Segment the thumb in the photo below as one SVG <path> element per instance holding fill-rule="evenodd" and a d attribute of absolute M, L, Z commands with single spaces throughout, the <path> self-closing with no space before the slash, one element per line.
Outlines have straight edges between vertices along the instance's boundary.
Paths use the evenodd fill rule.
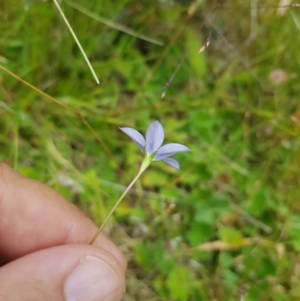
<path fill-rule="evenodd" d="M 38 251 L 27 255 L 9 263 L 0 268 L 0 300 L 13 301 L 36 301 L 40 300 L 51 301 L 120 301 L 123 295 L 125 286 L 124 277 L 125 271 L 116 258 L 106 250 L 92 246 L 82 245 L 64 245 Z"/>

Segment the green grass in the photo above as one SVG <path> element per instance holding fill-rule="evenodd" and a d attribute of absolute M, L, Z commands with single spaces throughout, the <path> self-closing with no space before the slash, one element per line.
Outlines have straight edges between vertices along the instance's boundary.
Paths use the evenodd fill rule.
<path fill-rule="evenodd" d="M 75 43 L 53 3 L 34 2 L 27 11 L 16 0 L 0 4 L 0 64 L 37 88 L 54 97 L 55 101 L 43 96 L 4 72 L 0 71 L 0 160 L 8 163 L 24 175 L 47 183 L 77 205 L 100 225 L 108 211 L 137 172 L 142 158 L 138 149 L 117 127 L 122 126 L 135 127 L 143 133 L 152 120 L 158 119 L 165 128 L 167 142 L 177 142 L 190 146 L 194 152 L 178 156 L 182 169 L 178 172 L 161 163 L 153 164 L 118 209 L 105 231 L 120 247 L 128 259 L 127 290 L 124 300 L 250 300 L 299 300 L 300 205 L 299 172 L 300 145 L 299 72 L 299 10 L 290 7 L 282 17 L 276 8 L 277 1 L 264 1 L 260 10 L 253 9 L 257 1 L 251 1 L 252 10 L 243 0 L 228 1 L 219 6 L 222 1 L 198 1 L 199 5 L 186 1 L 167 2 L 159 1 L 142 3 L 134 0 L 104 1 L 76 1 L 90 13 L 84 15 L 72 1 L 60 3 L 102 83 L 96 84 Z M 286 80 L 278 85 L 268 77 L 276 69 L 284 70 Z M 163 88 L 185 55 L 185 60 L 162 99 Z M 95 19 L 91 12 L 113 23 L 111 27 Z M 211 45 L 202 53 L 197 53 L 209 36 Z M 133 35 L 122 32 L 124 28 L 133 30 Z M 138 39 L 140 33 L 146 39 Z"/>

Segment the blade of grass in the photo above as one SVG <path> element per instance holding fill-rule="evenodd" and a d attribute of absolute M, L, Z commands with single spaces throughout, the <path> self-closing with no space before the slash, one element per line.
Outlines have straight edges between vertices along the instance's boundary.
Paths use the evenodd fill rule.
<path fill-rule="evenodd" d="M 80 113 L 74 110 L 74 109 L 63 103 L 32 85 L 21 78 L 1 65 L 0 66 L 0 70 L 1 70 L 8 74 L 20 82 L 36 92 L 41 95 L 45 98 L 65 109 L 77 116 L 81 121 L 95 137 L 104 150 L 105 152 L 112 161 L 115 162 L 114 158 L 112 154 L 100 137 L 97 133 L 86 120 Z"/>
<path fill-rule="evenodd" d="M 91 72 L 94 77 L 97 84 L 101 84 L 100 83 L 96 74 L 83 49 L 72 28 L 64 14 L 62 10 L 57 1 L 58 0 L 53 0 L 53 1 L 59 12 L 61 16 L 69 30 L 78 46 Z"/>
<path fill-rule="evenodd" d="M 164 44 L 163 42 L 157 39 L 149 37 L 136 31 L 121 24 L 112 21 L 97 14 L 92 12 L 78 4 L 70 1 L 65 1 L 65 3 L 82 13 L 106 25 L 110 27 L 118 30 L 127 34 L 135 37 L 142 40 L 161 46 L 165 45 Z"/>

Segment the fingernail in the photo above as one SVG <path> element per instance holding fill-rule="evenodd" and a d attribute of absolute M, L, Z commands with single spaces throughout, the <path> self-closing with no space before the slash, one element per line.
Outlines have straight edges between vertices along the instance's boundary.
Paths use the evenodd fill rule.
<path fill-rule="evenodd" d="M 78 264 L 72 271 L 66 280 L 64 286 L 65 297 L 67 301 L 114 301 L 119 300 L 120 296 L 120 282 L 118 277 L 114 270 L 105 262 L 93 256 L 89 256 Z"/>

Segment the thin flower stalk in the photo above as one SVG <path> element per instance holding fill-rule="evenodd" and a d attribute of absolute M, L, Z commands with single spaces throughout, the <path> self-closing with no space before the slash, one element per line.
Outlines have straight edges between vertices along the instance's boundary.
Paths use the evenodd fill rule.
<path fill-rule="evenodd" d="M 102 231 L 104 227 L 115 210 L 121 202 L 125 196 L 138 179 L 145 169 L 143 171 L 141 168 L 139 172 L 129 185 L 123 193 L 110 211 L 106 217 L 104 221 L 95 234 L 91 240 L 89 244 L 92 245 L 95 241 L 99 235 Z"/>
<path fill-rule="evenodd" d="M 181 168 L 180 167 L 178 161 L 170 157 L 178 153 L 192 151 L 189 148 L 181 144 L 171 143 L 161 146 L 164 140 L 164 131 L 162 125 L 157 121 L 152 122 L 147 130 L 145 139 L 136 129 L 125 127 L 121 127 L 120 130 L 124 132 L 128 136 L 132 139 L 135 144 L 139 147 L 141 151 L 145 156 L 138 173 L 117 201 L 113 207 L 108 214 L 104 221 L 91 240 L 89 244 L 92 245 L 95 241 L 101 232 L 111 216 L 115 210 L 121 202 L 125 196 L 141 175 L 148 167 L 152 162 L 157 161 L 162 161 L 171 166 L 177 169 Z"/>

